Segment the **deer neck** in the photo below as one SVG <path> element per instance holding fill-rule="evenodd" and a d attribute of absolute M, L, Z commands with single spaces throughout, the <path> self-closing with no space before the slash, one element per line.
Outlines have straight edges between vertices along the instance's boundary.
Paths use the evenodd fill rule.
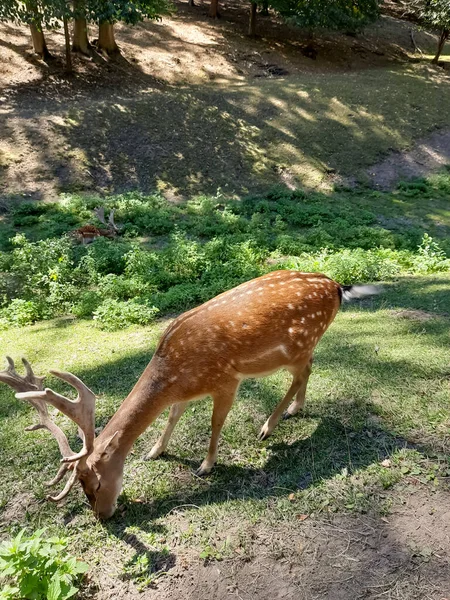
<path fill-rule="evenodd" d="M 152 360 L 143 373 L 133 389 L 123 402 L 96 440 L 94 452 L 108 445 L 109 449 L 108 454 L 118 460 L 122 457 L 124 461 L 135 441 L 160 414 L 164 409 L 172 403 L 165 380 L 161 375 L 161 369 L 156 368 L 155 361 Z"/>

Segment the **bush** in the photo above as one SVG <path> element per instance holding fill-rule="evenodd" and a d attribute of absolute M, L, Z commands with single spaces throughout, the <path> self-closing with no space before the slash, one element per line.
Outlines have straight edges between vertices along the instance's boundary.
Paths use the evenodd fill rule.
<path fill-rule="evenodd" d="M 29 536 L 25 535 L 24 529 L 13 539 L 0 544 L 0 580 L 4 581 L 0 595 L 0 600 L 15 600 L 19 598 L 34 600 L 65 600 L 75 595 L 78 591 L 78 584 L 82 575 L 88 570 L 88 565 L 71 556 L 66 551 L 68 543 L 67 539 L 54 537 L 46 538 L 42 537 L 46 530 L 42 529 Z"/>
<path fill-rule="evenodd" d="M 30 325 L 43 318 L 44 314 L 43 308 L 37 303 L 29 300 L 25 300 L 16 298 L 10 302 L 8 306 L 1 311 L 0 316 L 0 325 L 5 326 L 20 327 Z"/>
<path fill-rule="evenodd" d="M 124 328 L 134 324 L 146 325 L 153 321 L 159 310 L 157 307 L 130 301 L 122 302 L 112 299 L 108 299 L 103 301 L 93 313 L 94 318 L 100 328 L 108 331 L 112 331 Z"/>
<path fill-rule="evenodd" d="M 124 327 L 134 323 L 148 323 L 157 311 L 179 311 L 187 309 L 243 282 L 267 272 L 275 262 L 283 268 L 296 268 L 306 271 L 322 271 L 344 284 L 393 278 L 402 273 L 428 273 L 450 269 L 450 241 L 433 239 L 423 228 L 424 216 L 412 224 L 410 213 L 415 197 L 422 193 L 446 201 L 450 184 L 450 173 L 446 172 L 431 180 L 403 184 L 391 195 L 360 189 L 327 195 L 275 188 L 262 197 L 252 197 L 226 202 L 221 196 L 196 198 L 184 204 L 174 205 L 158 195 L 147 196 L 137 193 L 125 194 L 105 199 L 65 196 L 59 204 L 41 206 L 37 203 L 24 203 L 12 211 L 11 219 L 39 219 L 34 225 L 20 226 L 27 232 L 13 236 L 0 254 L 0 323 L 2 327 L 25 325 L 40 319 L 70 313 L 85 318 L 95 315 L 99 325 L 108 328 Z M 113 239 L 101 238 L 88 246 L 77 245 L 68 235 L 33 241 L 28 236 L 44 236 L 72 220 L 85 223 L 92 218 L 92 209 L 100 203 L 108 210 L 115 208 L 117 220 L 130 235 L 146 235 L 146 240 Z M 365 207 L 387 203 L 387 216 L 383 219 Z M 442 235 L 446 229 L 435 227 L 430 220 L 430 234 Z M 0 224 L 0 237 L 9 225 L 5 219 Z M 392 217 L 393 199 L 396 212 Z"/>

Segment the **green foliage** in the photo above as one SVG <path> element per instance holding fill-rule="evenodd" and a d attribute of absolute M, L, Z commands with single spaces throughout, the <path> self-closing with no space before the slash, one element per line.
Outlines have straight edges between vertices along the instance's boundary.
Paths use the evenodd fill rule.
<path fill-rule="evenodd" d="M 0 312 L 0 327 L 14 326 L 19 327 L 32 324 L 44 316 L 44 312 L 41 306 L 37 303 L 30 300 L 15 298 L 11 302 L 6 309 Z"/>
<path fill-rule="evenodd" d="M 146 304 L 142 304 L 132 301 L 119 301 L 112 299 L 107 299 L 93 312 L 93 316 L 100 328 L 105 330 L 112 331 L 124 328 L 134 324 L 145 325 L 149 324 L 155 317 L 160 310 L 154 306 L 150 306 Z"/>
<path fill-rule="evenodd" d="M 306 271 L 321 271 L 344 284 L 394 279 L 400 273 L 431 273 L 450 269 L 445 227 L 436 228 L 426 215 L 414 222 L 398 215 L 399 207 L 408 209 L 414 201 L 421 205 L 423 198 L 447 197 L 450 184 L 450 174 L 445 172 L 432 179 L 401 184 L 395 195 L 361 190 L 330 195 L 275 188 L 263 197 L 251 197 L 238 201 L 225 201 L 221 196 L 196 198 L 184 204 L 173 205 L 159 195 L 125 194 L 105 199 L 105 209 L 115 209 L 118 222 L 124 223 L 125 234 L 117 239 L 100 238 L 88 246 L 79 245 L 69 236 L 55 236 L 55 227 L 64 223 L 68 233 L 71 222 L 86 223 L 99 199 L 65 196 L 60 204 L 40 206 L 36 203 L 25 203 L 14 208 L 7 217 L 6 226 L 20 227 L 21 233 L 11 237 L 10 246 L 0 253 L 0 322 L 2 327 L 21 326 L 43 319 L 71 313 L 80 318 L 95 317 L 99 327 L 112 329 L 150 322 L 160 312 L 183 311 L 243 282 L 275 268 L 294 268 Z M 379 212 L 387 211 L 388 217 L 376 216 L 372 206 Z"/>
<path fill-rule="evenodd" d="M 349 32 L 355 32 L 379 17 L 379 0 L 272 0 L 271 5 L 279 12 L 303 28 L 314 29 L 334 29 Z"/>
<path fill-rule="evenodd" d="M 0 579 L 3 583 L 2 589 L 0 593 L 0 600 L 16 600 L 20 598 L 34 600 L 65 600 L 74 596 L 78 591 L 77 584 L 82 576 L 88 569 L 88 565 L 69 555 L 66 550 L 68 543 L 66 539 L 54 537 L 44 538 L 45 529 L 40 529 L 30 536 L 26 536 L 23 529 L 13 540 L 5 541 L 0 545 Z"/>
<path fill-rule="evenodd" d="M 64 18 L 86 18 L 90 21 L 95 23 L 107 21 L 113 23 L 120 21 L 133 25 L 145 19 L 159 19 L 162 15 L 170 13 L 170 3 L 166 0 L 86 0 L 78 3 L 76 8 L 70 3 L 65 0 L 32 0 L 25 2 L 14 0 L 3 0 L 0 4 L 0 21 L 11 21 L 19 23 L 27 23 L 34 22 L 41 26 L 52 28 L 60 27 L 60 21 Z"/>
<path fill-rule="evenodd" d="M 425 23 L 430 26 L 442 29 L 450 29 L 450 3 L 446 0 L 413 0 L 411 6 Z"/>

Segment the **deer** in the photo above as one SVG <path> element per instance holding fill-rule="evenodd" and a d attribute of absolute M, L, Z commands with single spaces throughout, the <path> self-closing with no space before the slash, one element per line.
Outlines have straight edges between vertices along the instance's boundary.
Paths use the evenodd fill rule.
<path fill-rule="evenodd" d="M 76 237 L 81 238 L 82 245 L 86 245 L 91 243 L 99 237 L 107 237 L 111 238 L 116 236 L 119 232 L 119 228 L 114 221 L 114 210 L 111 210 L 107 222 L 105 216 L 105 211 L 104 207 L 98 207 L 93 210 L 94 216 L 102 223 L 106 226 L 106 229 L 102 229 L 90 224 L 82 226 L 72 232 Z"/>
<path fill-rule="evenodd" d="M 109 519 L 114 513 L 121 490 L 125 460 L 135 441 L 164 410 L 170 407 L 167 425 L 146 458 L 155 459 L 165 452 L 175 426 L 191 401 L 211 396 L 213 403 L 209 449 L 196 474 L 201 477 L 210 473 L 217 459 L 219 437 L 242 380 L 263 377 L 281 369 L 287 369 L 293 377 L 289 389 L 261 428 L 259 439 L 264 440 L 270 436 L 281 417 L 290 418 L 303 410 L 307 385 L 312 369 L 313 351 L 340 308 L 342 301 L 378 293 L 376 286 L 343 286 L 322 274 L 306 273 L 290 270 L 274 271 L 240 285 L 175 318 L 163 334 L 149 363 L 129 394 L 96 438 L 95 431 L 95 394 L 76 376 L 65 371 L 49 370 L 52 374 L 77 390 L 77 398 L 73 400 L 43 386 L 44 377 L 35 375 L 27 359 L 22 359 L 26 372 L 25 376 L 18 375 L 12 358 L 7 357 L 9 367 L 0 373 L 0 381 L 13 389 L 17 399 L 28 402 L 39 414 L 39 423 L 26 429 L 32 431 L 45 428 L 56 438 L 62 457 L 58 473 L 48 485 L 53 486 L 70 473 L 62 493 L 47 498 L 55 503 L 64 500 L 78 479 L 96 516 L 101 519 Z M 77 452 L 72 450 L 64 433 L 50 417 L 48 405 L 53 406 L 77 424 L 83 448 Z"/>

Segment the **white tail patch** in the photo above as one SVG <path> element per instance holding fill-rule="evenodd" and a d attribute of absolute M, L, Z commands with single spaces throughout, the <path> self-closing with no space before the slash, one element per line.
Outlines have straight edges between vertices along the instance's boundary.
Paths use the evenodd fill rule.
<path fill-rule="evenodd" d="M 344 301 L 348 301 L 354 299 L 378 294 L 382 292 L 382 286 L 366 285 L 355 285 L 351 286 L 342 286 L 342 296 Z"/>

